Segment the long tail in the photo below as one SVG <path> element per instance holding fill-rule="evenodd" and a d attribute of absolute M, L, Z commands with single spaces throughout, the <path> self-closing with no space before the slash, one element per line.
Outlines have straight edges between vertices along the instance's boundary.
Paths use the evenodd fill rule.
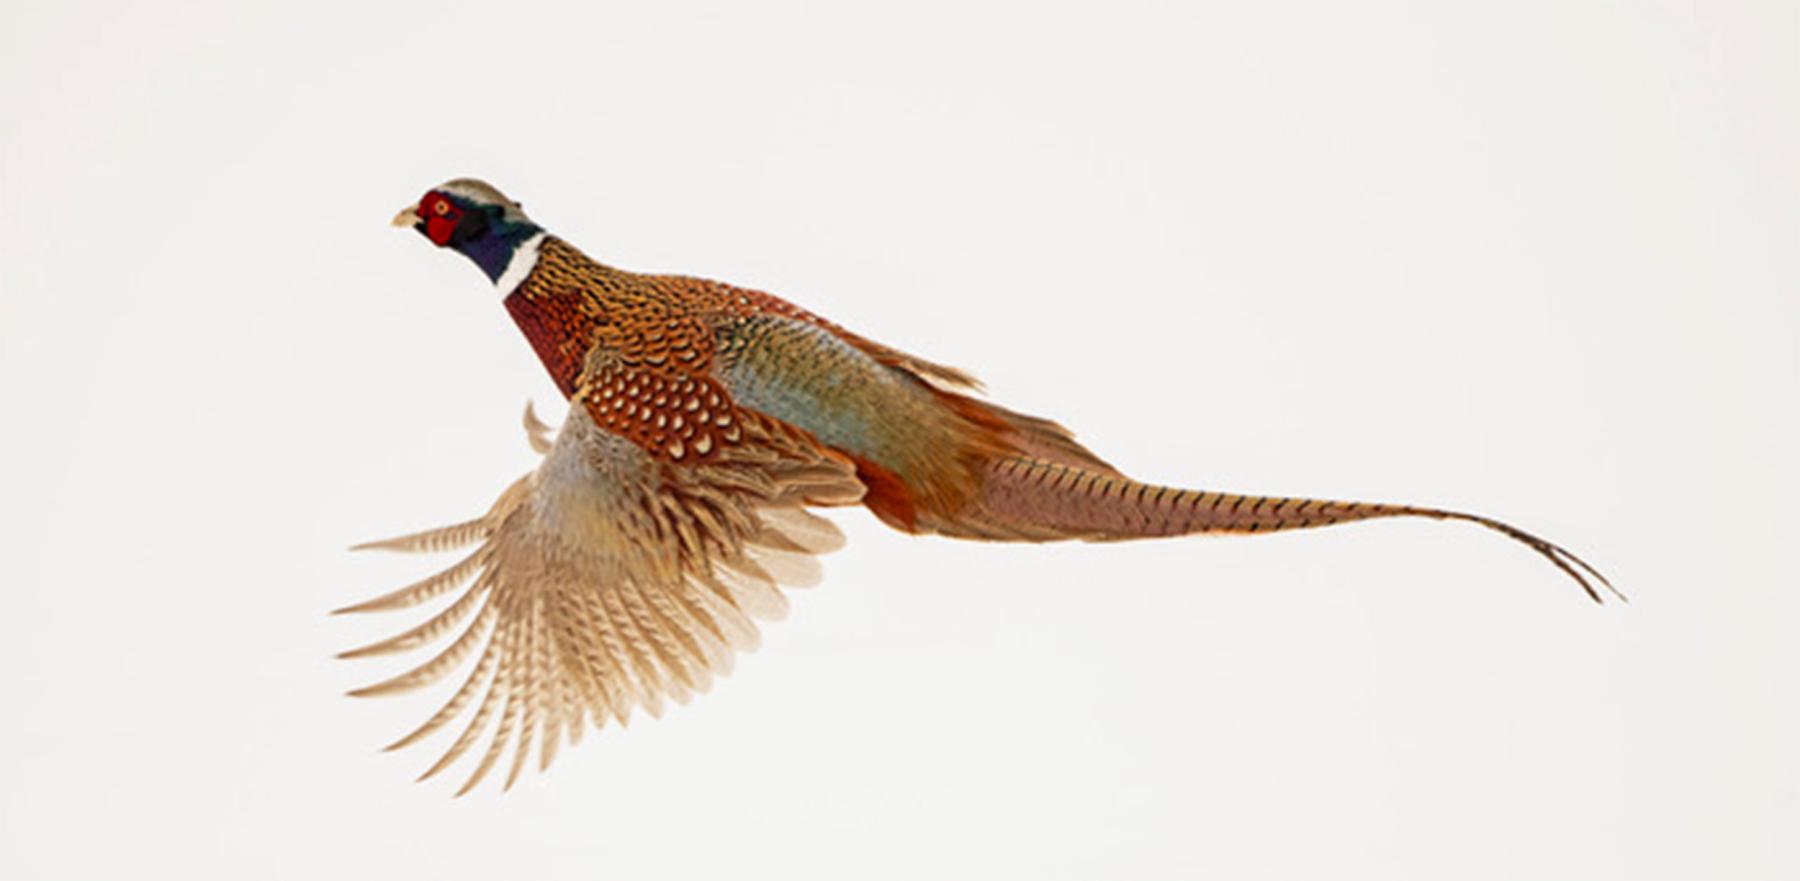
<path fill-rule="evenodd" d="M 1017 455 L 988 463 L 979 497 L 953 517 L 923 516 L 919 527 L 951 536 L 997 540 L 1046 541 L 1072 539 L 1107 541 L 1219 532 L 1252 534 L 1302 529 L 1387 517 L 1419 517 L 1470 522 L 1494 530 L 1530 547 L 1576 581 L 1595 602 L 1603 601 L 1596 583 L 1623 601 L 1624 596 L 1590 565 L 1562 547 L 1509 524 L 1481 515 L 1418 506 L 1262 496 L 1172 488 L 1142 483 L 1115 473 Z"/>

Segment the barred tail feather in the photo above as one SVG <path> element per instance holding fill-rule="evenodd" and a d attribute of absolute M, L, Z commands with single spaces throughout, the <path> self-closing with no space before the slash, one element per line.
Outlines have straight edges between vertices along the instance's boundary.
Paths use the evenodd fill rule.
<path fill-rule="evenodd" d="M 1481 515 L 1410 505 L 1319 500 L 1179 489 L 1142 483 L 1120 475 L 1019 455 L 995 460 L 987 469 L 981 496 L 954 517 L 932 516 L 920 525 L 946 535 L 994 540 L 1046 541 L 1072 539 L 1109 541 L 1208 533 L 1252 534 L 1311 528 L 1389 517 L 1417 517 L 1468 522 L 1499 532 L 1533 549 L 1575 580 L 1594 601 L 1602 601 L 1596 583 L 1621 599 L 1625 598 L 1601 574 L 1567 549 L 1506 523 Z"/>

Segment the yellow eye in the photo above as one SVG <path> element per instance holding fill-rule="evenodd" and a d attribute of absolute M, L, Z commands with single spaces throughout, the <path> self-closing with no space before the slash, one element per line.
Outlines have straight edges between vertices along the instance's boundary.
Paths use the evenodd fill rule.
<path fill-rule="evenodd" d="M 448 215 L 450 208 L 450 204 L 445 200 L 439 200 L 434 205 L 433 210 L 437 215 L 441 216 Z"/>

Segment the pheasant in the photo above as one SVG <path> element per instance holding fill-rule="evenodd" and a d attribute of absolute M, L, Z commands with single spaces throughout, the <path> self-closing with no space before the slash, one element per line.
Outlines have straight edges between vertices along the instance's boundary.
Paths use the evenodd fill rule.
<path fill-rule="evenodd" d="M 886 347 L 767 293 L 698 278 L 633 273 L 599 263 L 528 219 L 521 207 L 481 180 L 458 179 L 431 190 L 392 221 L 472 260 L 498 288 L 506 308 L 571 406 L 554 438 L 527 406 L 525 431 L 542 464 L 506 488 L 484 515 L 462 523 L 357 546 L 402 551 L 474 550 L 442 572 L 339 612 L 401 609 L 461 590 L 442 610 L 408 631 L 340 655 L 359 658 L 411 650 L 456 635 L 422 665 L 350 694 L 386 695 L 432 685 L 474 657 L 474 666 L 440 710 L 388 748 L 404 747 L 469 714 L 460 734 L 419 779 L 431 777 L 486 740 L 459 795 L 478 784 L 511 748 L 509 788 L 538 742 L 540 768 L 548 768 L 563 741 L 578 742 L 586 725 L 626 724 L 635 707 L 658 716 L 666 700 L 683 703 L 731 669 L 734 653 L 757 646 L 757 620 L 781 618 L 787 608 L 780 586 L 809 586 L 820 577 L 815 556 L 840 547 L 841 532 L 809 509 L 860 505 L 900 532 L 996 541 L 1119 540 L 1207 533 L 1264 533 L 1402 516 L 1471 522 L 1520 541 L 1570 576 L 1597 602 L 1606 579 L 1566 549 L 1496 519 L 1432 507 L 1260 496 L 1165 487 L 1130 479 L 1081 445 L 1061 425 L 986 402 L 971 375 Z"/>

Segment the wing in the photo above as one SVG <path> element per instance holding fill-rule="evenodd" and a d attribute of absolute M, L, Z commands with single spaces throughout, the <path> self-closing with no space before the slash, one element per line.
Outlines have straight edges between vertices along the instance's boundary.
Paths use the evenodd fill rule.
<path fill-rule="evenodd" d="M 426 621 L 392 637 L 340 655 L 364 657 L 416 649 L 461 631 L 425 663 L 352 695 L 395 694 L 436 683 L 474 657 L 474 668 L 440 710 L 388 749 L 410 745 L 467 714 L 462 732 L 420 779 L 435 775 L 486 738 L 486 748 L 458 795 L 474 787 L 511 748 L 510 788 L 537 739 L 542 767 L 548 767 L 562 741 L 577 742 L 586 724 L 625 723 L 636 706 L 657 716 L 666 698 L 682 703 L 731 669 L 733 653 L 757 645 L 756 619 L 780 618 L 787 604 L 777 585 L 806 586 L 817 581 L 816 554 L 835 549 L 843 540 L 835 526 L 805 510 L 805 506 L 854 504 L 863 493 L 850 465 L 803 434 L 750 412 L 740 417 L 742 439 L 701 460 L 670 464 L 616 433 L 598 428 L 586 407 L 573 406 L 553 446 L 529 409 L 525 421 L 534 448 L 547 454 L 539 468 L 512 484 L 483 517 L 461 524 L 360 546 L 403 551 L 440 551 L 473 544 L 476 550 L 447 569 L 405 588 L 338 611 L 359 612 L 413 607 L 461 588 L 458 597 Z"/>

